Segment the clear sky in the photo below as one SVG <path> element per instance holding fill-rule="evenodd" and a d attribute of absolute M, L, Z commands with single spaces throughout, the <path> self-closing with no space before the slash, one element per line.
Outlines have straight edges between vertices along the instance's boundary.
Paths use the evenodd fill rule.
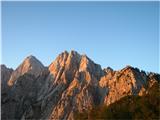
<path fill-rule="evenodd" d="M 81 54 L 85 54 L 95 62 L 99 64 L 104 68 L 109 66 L 117 70 L 129 65 L 148 71 L 159 72 L 159 29 L 159 17 L 159 9 L 158 2 L 3 2 L 2 5 L 2 63 L 7 65 L 9 67 L 15 68 L 23 61 L 25 57 L 31 54 L 35 56 L 46 66 L 50 64 L 58 55 L 65 50 L 69 51 L 73 49 Z"/>

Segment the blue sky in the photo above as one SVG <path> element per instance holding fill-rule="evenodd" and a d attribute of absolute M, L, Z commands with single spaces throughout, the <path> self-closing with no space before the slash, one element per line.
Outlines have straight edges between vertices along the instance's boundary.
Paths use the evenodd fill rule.
<path fill-rule="evenodd" d="M 35 56 L 46 66 L 50 64 L 59 54 L 65 50 L 75 50 L 81 54 L 86 54 L 94 61 L 102 66 L 102 68 L 109 66 L 117 70 L 129 65 L 148 71 L 159 72 L 159 29 L 159 25 L 158 21 L 159 13 L 158 2 L 2 2 L 2 63 L 7 65 L 9 67 L 15 68 L 23 61 L 25 57 L 31 54 Z"/>

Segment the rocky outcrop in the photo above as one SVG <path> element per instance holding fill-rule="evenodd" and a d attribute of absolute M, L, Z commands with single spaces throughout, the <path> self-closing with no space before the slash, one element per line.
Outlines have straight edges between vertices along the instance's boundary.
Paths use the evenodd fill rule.
<path fill-rule="evenodd" d="M 88 109 L 92 107 L 93 105 L 98 104 L 99 100 L 98 101 L 98 96 L 100 97 L 98 93 L 98 81 L 101 76 L 103 73 L 103 72 L 100 66 L 96 64 L 85 55 L 80 55 L 76 52 L 75 51 L 71 51 L 69 54 L 63 69 L 64 69 L 60 78 L 60 80 L 63 80 L 66 85 L 66 89 L 62 92 L 61 96 L 58 102 L 54 108 L 50 117 L 50 119 L 73 119 L 73 113 L 78 110 L 79 111 L 83 111 L 84 109 Z M 56 80 L 53 82 L 57 82 L 57 78 Z M 97 100 L 96 98 L 97 96 Z"/>
<path fill-rule="evenodd" d="M 141 89 L 146 88 L 147 82 L 147 76 L 144 72 L 144 74 L 141 72 L 136 68 L 130 67 L 132 66 L 128 66 L 123 69 L 119 71 L 110 71 L 103 77 L 101 79 L 99 83 L 102 88 L 108 88 L 108 92 L 107 92 L 105 97 L 104 99 L 104 103 L 108 105 L 115 102 L 116 101 L 125 96 L 130 95 L 138 95 Z"/>
<path fill-rule="evenodd" d="M 10 90 L 10 88 L 7 83 L 13 71 L 13 69 L 8 68 L 4 65 L 0 65 L 0 69 L 1 71 L 0 75 L 1 81 L 1 103 L 5 103 L 7 101 L 9 92 Z M 0 114 L 3 114 L 3 110 L 2 113 Z"/>
<path fill-rule="evenodd" d="M 13 69 L 8 68 L 4 65 L 0 65 L 1 75 L 0 73 L 1 77 L 1 92 L 4 93 L 5 93 L 5 92 L 8 88 L 8 87 L 7 83 L 10 78 L 11 75 L 13 71 Z"/>
<path fill-rule="evenodd" d="M 1 75 L 1 77 L 3 81 L 0 82 L 5 82 L 6 84 L 9 79 L 13 71 L 13 69 L 9 68 L 8 68 L 4 65 L 0 65 Z"/>
<path fill-rule="evenodd" d="M 115 102 L 125 96 L 132 95 L 142 95 L 146 93 L 148 89 L 156 82 L 160 82 L 160 75 L 153 73 L 146 74 L 144 71 L 140 71 L 139 69 L 128 66 L 121 70 L 115 71 L 109 67 L 103 70 L 102 71 L 101 66 L 95 63 L 89 58 L 85 55 L 81 55 L 75 51 L 68 52 L 64 51 L 63 53 L 59 54 L 57 58 L 49 65 L 47 70 L 35 57 L 31 56 L 27 57 L 21 65 L 14 71 L 9 79 L 8 83 L 12 86 L 11 89 L 7 95 L 6 100 L 2 104 L 2 118 L 7 119 L 54 119 L 74 119 L 74 115 L 77 111 L 82 112 L 91 109 L 95 106 L 103 104 L 109 105 Z"/>

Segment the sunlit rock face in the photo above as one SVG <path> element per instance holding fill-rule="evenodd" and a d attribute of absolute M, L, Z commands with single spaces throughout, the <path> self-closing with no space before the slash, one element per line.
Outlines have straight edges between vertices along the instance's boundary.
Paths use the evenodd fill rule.
<path fill-rule="evenodd" d="M 148 88 L 149 88 L 156 82 L 160 82 L 160 75 L 153 73 L 146 74 L 144 71 L 140 71 L 139 69 L 128 66 L 121 70 L 115 71 L 109 67 L 102 70 L 101 66 L 95 63 L 89 58 L 85 55 L 81 55 L 75 51 L 69 52 L 65 51 L 58 55 L 58 56 L 48 67 L 44 67 L 42 63 L 38 61 L 35 57 L 31 56 L 27 57 L 24 61 L 15 71 L 7 69 L 3 66 L 5 72 L 3 72 L 3 80 L 11 86 L 5 97 L 3 97 L 2 106 L 2 118 L 5 119 L 48 119 L 53 120 L 57 119 L 61 120 L 66 119 L 73 120 L 75 112 L 82 112 L 86 110 L 90 109 L 95 106 L 104 104 L 109 105 L 114 102 L 125 96 L 130 95 L 142 95 L 148 92 Z M 5 78 L 5 74 L 8 75 Z"/>
<path fill-rule="evenodd" d="M 132 66 L 127 66 L 123 69 L 118 71 L 108 70 L 107 69 L 106 75 L 101 78 L 99 82 L 100 88 L 106 89 L 108 91 L 105 91 L 102 99 L 104 99 L 103 102 L 104 104 L 109 105 L 117 101 L 121 98 L 130 95 L 137 95 L 141 96 L 147 93 L 147 89 L 153 85 L 156 82 L 160 81 L 160 75 L 155 73 L 151 73 L 147 74 L 143 71 L 140 71 L 139 69 L 131 67 Z"/>
<path fill-rule="evenodd" d="M 60 83 L 66 84 L 65 89 L 61 94 L 61 96 L 58 101 L 53 110 L 51 116 L 50 114 L 50 119 L 73 119 L 73 113 L 78 110 L 79 111 L 83 111 L 83 110 L 91 108 L 91 107 L 99 102 L 100 97 L 98 91 L 98 82 L 103 72 L 100 66 L 96 64 L 85 55 L 80 55 L 76 52 L 75 51 L 71 51 L 68 55 L 68 59 L 67 57 L 63 70 L 62 74 L 61 72 L 61 77 L 57 77 L 60 79 L 56 79 L 54 82 L 55 85 L 57 82 L 64 81 Z M 97 101 L 96 99 L 97 96 Z"/>
<path fill-rule="evenodd" d="M 29 73 L 33 75 L 37 76 L 45 69 L 43 65 L 39 60 L 34 57 L 34 56 L 31 55 L 27 57 L 21 64 L 12 74 L 8 82 L 8 85 L 11 86 L 15 83 L 16 79 L 26 73 Z"/>
<path fill-rule="evenodd" d="M 146 87 L 147 83 L 147 76 L 148 75 L 144 74 L 137 69 L 130 66 L 128 66 L 123 69 L 118 71 L 110 71 L 105 75 L 107 76 L 102 77 L 102 78 L 99 83 L 101 87 L 107 87 L 108 89 L 108 94 L 107 92 L 103 103 L 108 105 L 116 101 L 125 96 L 130 95 L 137 95 L 140 91 L 142 89 Z"/>

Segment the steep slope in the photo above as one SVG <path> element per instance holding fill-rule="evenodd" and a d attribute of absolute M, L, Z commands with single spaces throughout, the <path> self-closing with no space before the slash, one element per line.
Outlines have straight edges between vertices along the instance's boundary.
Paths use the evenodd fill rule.
<path fill-rule="evenodd" d="M 1 71 L 0 75 L 1 81 L 1 100 L 2 102 L 6 100 L 7 99 L 7 95 L 10 89 L 10 88 L 7 84 L 8 81 L 13 71 L 13 69 L 8 68 L 4 65 L 0 65 L 0 69 Z"/>
<path fill-rule="evenodd" d="M 64 51 L 63 53 L 59 54 L 57 58 L 49 65 L 47 69 L 34 57 L 32 56 L 27 57 L 21 65 L 12 73 L 11 77 L 7 83 L 11 86 L 11 90 L 7 93 L 7 97 L 2 102 L 2 119 L 48 119 L 52 120 L 59 119 L 67 119 L 71 120 L 74 119 L 74 114 L 77 112 L 82 112 L 87 111 L 92 109 L 96 106 L 103 105 L 109 106 L 124 97 L 129 95 L 142 96 L 148 93 L 150 88 L 156 83 L 160 80 L 159 74 L 151 73 L 147 75 L 144 71 L 140 71 L 139 69 L 128 66 L 121 70 L 115 71 L 109 67 L 103 70 L 102 71 L 101 66 L 95 63 L 89 58 L 85 55 L 81 55 L 75 51 L 68 52 Z"/>
<path fill-rule="evenodd" d="M 46 78 L 45 90 L 43 90 L 43 95 L 41 94 L 38 100 L 42 100 L 41 108 L 43 109 L 42 118 L 43 119 L 47 119 L 45 118 L 52 119 L 63 119 L 68 118 L 70 114 L 72 119 L 73 117 L 72 115 L 74 110 L 77 106 L 80 110 L 87 109 L 93 105 L 95 101 L 94 98 L 94 94 L 96 94 L 96 90 L 98 83 L 98 81 L 103 73 L 103 72 L 100 66 L 96 64 L 85 55 L 81 55 L 76 52 L 77 51 L 72 51 L 69 53 L 65 51 L 59 55 L 50 65 L 48 69 L 49 69 L 50 73 L 47 79 Z M 70 109 L 70 111 L 66 112 L 66 109 Z M 74 101 L 75 105 L 71 105 Z M 89 97 L 90 99 L 87 98 Z"/>
<path fill-rule="evenodd" d="M 148 83 L 148 84 L 150 87 L 146 89 L 147 91 L 148 92 L 140 96 L 130 95 L 123 97 L 115 102 L 107 106 L 105 105 L 97 106 L 92 109 L 85 112 L 79 113 L 78 112 L 74 115 L 76 120 L 89 119 L 95 120 L 100 119 L 110 120 L 111 119 L 128 119 L 126 120 L 146 119 L 153 120 L 151 119 L 157 120 L 159 119 L 160 105 L 160 88 L 159 90 L 160 85 L 160 81 L 155 81 L 154 83 Z M 152 76 L 152 80 L 159 80 L 156 78 L 160 77 L 159 75 L 155 74 Z M 150 73 L 149 77 L 151 75 Z M 158 79 L 160 80 L 160 78 Z"/>
<path fill-rule="evenodd" d="M 42 87 L 43 88 L 44 81 L 48 75 L 48 73 L 47 71 L 43 71 L 38 77 L 35 77 L 34 75 L 27 73 L 26 73 L 21 76 L 16 80 L 16 84 L 12 87 L 11 88 L 8 95 L 5 100 L 6 101 L 2 101 L 2 111 L 1 115 L 2 119 L 10 120 L 11 119 L 23 119 L 21 118 L 30 119 L 36 119 L 40 117 L 37 115 L 37 111 L 39 115 L 40 114 L 39 104 L 37 100 L 39 91 Z M 39 110 L 37 110 L 38 108 Z"/>
<path fill-rule="evenodd" d="M 37 90 L 41 90 L 42 87 L 43 89 L 43 85 L 46 78 L 44 78 L 47 73 L 47 69 L 44 67 L 42 63 L 33 56 L 28 56 L 19 66 L 16 70 L 11 73 L 9 77 L 9 74 L 7 79 L 6 77 L 6 84 L 8 87 L 7 93 L 3 94 L 3 91 L 2 94 L 2 118 L 5 119 L 20 119 L 24 113 L 28 108 L 26 105 L 25 101 L 27 101 L 27 106 L 29 105 L 30 106 L 34 103 L 32 102 L 28 102 L 28 100 L 31 101 L 36 101 L 38 92 L 40 92 Z M 4 79 L 2 75 L 1 80 L 2 82 Z M 19 111 L 19 112 L 16 111 L 20 110 Z M 36 97 L 35 95 L 36 92 Z M 2 72 L 3 74 L 3 71 Z"/>
<path fill-rule="evenodd" d="M 38 76 L 45 68 L 43 65 L 38 59 L 31 55 L 32 56 L 28 56 L 20 65 L 12 74 L 8 82 L 8 85 L 11 86 L 15 83 L 16 79 L 26 73 L 29 73 L 33 75 Z"/>
<path fill-rule="evenodd" d="M 4 65 L 0 65 L 1 74 L 2 82 L 8 83 L 7 82 L 9 79 L 13 71 L 13 69 L 9 68 L 8 68 Z"/>
<path fill-rule="evenodd" d="M 95 97 L 99 96 L 98 91 L 97 93 L 98 85 L 98 81 L 103 73 L 103 72 L 100 66 L 96 64 L 85 55 L 80 55 L 76 52 L 75 51 L 71 51 L 69 54 L 65 64 L 64 71 L 63 71 L 61 80 L 66 81 L 70 82 L 69 83 L 66 87 L 65 91 L 63 91 L 61 96 L 57 104 L 54 108 L 50 117 L 50 119 L 73 119 L 73 112 L 77 110 L 82 111 L 83 109 L 87 109 L 91 108 L 94 104 L 98 103 L 98 97 L 96 101 L 95 102 Z M 64 74 L 65 76 L 64 78 L 63 76 Z"/>

